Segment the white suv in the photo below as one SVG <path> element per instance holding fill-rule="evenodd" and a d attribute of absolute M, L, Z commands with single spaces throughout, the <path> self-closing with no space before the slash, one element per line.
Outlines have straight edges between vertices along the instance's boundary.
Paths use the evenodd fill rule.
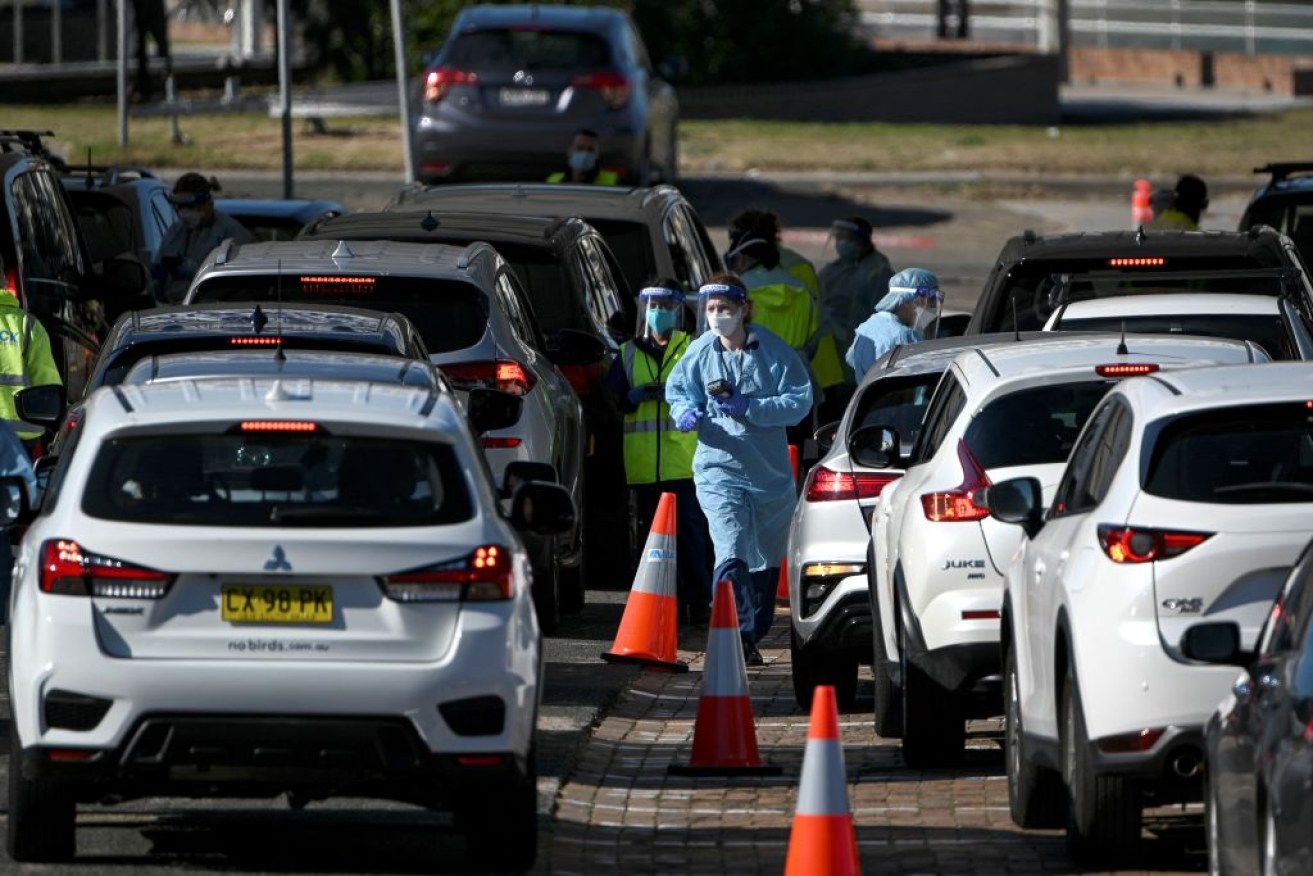
<path fill-rule="evenodd" d="M 1001 713 L 999 642 L 1002 572 L 1020 540 L 1019 530 L 992 520 L 976 493 L 996 481 L 1025 474 L 1036 476 L 1048 492 L 1054 487 L 1081 426 L 1100 399 L 1120 377 L 1151 370 L 1267 360 L 1260 348 L 1243 342 L 1185 337 L 1131 336 L 1121 346 L 1117 335 L 1105 334 L 1031 341 L 959 353 L 937 387 L 905 475 L 882 491 L 873 520 L 872 597 L 875 601 L 875 669 L 877 712 L 886 710 L 881 722 L 901 729 L 904 760 L 915 766 L 959 761 L 964 751 L 965 719 Z M 880 448 L 896 446 L 888 430 L 876 424 L 858 432 L 849 443 L 870 446 L 874 456 L 889 455 Z"/>
<path fill-rule="evenodd" d="M 530 566 L 520 539 L 506 518 L 454 397 L 436 389 L 331 380 L 220 378 L 104 388 L 89 396 L 74 452 L 61 457 L 15 562 L 9 656 L 11 708 L 7 850 L 16 861 L 54 861 L 74 855 L 76 804 L 158 796 L 289 797 L 294 803 L 334 796 L 376 797 L 453 810 L 477 859 L 522 868 L 534 860 L 536 832 L 535 727 L 543 670 L 541 638 L 532 603 Z M 529 483 L 516 492 L 510 517 L 518 525 L 556 532 L 574 522 L 570 497 L 555 484 Z"/>
<path fill-rule="evenodd" d="M 987 496 L 993 514 L 1027 534 L 1006 572 L 1002 622 L 1006 672 L 1006 754 L 1012 815 L 1021 827 L 1062 823 L 1062 784 L 1066 784 L 1068 846 L 1078 857 L 1114 860 L 1126 858 L 1140 838 L 1142 804 L 1200 800 L 1204 723 L 1235 680 L 1236 668 L 1198 663 L 1183 655 L 1182 634 L 1201 618 L 1239 623 L 1244 648 L 1251 650 L 1274 597 L 1309 537 L 1313 503 L 1313 364 L 1282 363 L 1249 368 L 1209 368 L 1126 381 L 1108 395 L 1089 419 L 1050 502 L 1032 477 L 997 483 Z"/>

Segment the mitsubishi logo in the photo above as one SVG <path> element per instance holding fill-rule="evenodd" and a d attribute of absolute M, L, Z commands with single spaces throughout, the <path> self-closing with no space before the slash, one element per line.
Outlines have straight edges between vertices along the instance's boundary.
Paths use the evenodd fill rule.
<path fill-rule="evenodd" d="M 524 86 L 532 86 L 534 83 L 533 75 L 525 71 L 521 70 L 514 73 L 513 81 L 518 84 Z"/>
<path fill-rule="evenodd" d="M 292 565 L 287 561 L 284 549 L 281 545 L 276 545 L 273 550 L 271 559 L 267 560 L 264 565 L 264 571 L 292 571 Z"/>

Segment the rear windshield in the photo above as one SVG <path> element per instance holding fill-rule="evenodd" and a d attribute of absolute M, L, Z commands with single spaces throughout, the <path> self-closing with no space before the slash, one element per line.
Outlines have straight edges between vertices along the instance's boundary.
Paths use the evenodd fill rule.
<path fill-rule="evenodd" d="M 1063 330 L 1119 332 L 1124 327 L 1126 331 L 1136 333 L 1178 334 L 1245 340 L 1259 344 L 1274 360 L 1286 360 L 1298 358 L 1279 315 L 1260 316 L 1235 314 L 1223 315 L 1191 314 L 1166 316 L 1063 318 L 1059 326 Z"/>
<path fill-rule="evenodd" d="M 1040 330 L 1056 306 L 1049 296 L 1055 291 L 1054 274 L 1088 275 L 1098 273 L 1098 281 L 1074 283 L 1071 300 L 1134 294 L 1191 291 L 1227 292 L 1241 294 L 1279 294 L 1279 281 L 1271 277 L 1249 280 L 1155 281 L 1154 273 L 1250 270 L 1276 267 L 1245 256 L 1180 256 L 1165 259 L 1161 267 L 1138 267 L 1131 269 L 1111 269 L 1108 258 L 1050 259 L 1021 263 L 1014 267 L 1005 280 L 1001 293 L 990 302 L 993 312 L 987 315 L 981 331 L 1013 331 L 1014 325 L 1023 330 Z"/>
<path fill-rule="evenodd" d="M 1113 384 L 1108 381 L 1098 380 L 1049 385 L 1020 390 L 989 402 L 972 421 L 965 434 L 965 441 L 978 462 L 987 470 L 1003 467 L 1059 463 L 1067 459 L 1080 430 L 1099 401 Z"/>
<path fill-rule="evenodd" d="M 1292 403 L 1238 407 L 1182 416 L 1163 428 L 1152 449 L 1144 487 L 1147 493 L 1171 499 L 1220 504 L 1313 503 L 1313 412 L 1305 402 Z"/>
<path fill-rule="evenodd" d="M 398 276 L 345 277 L 283 276 L 280 283 L 277 275 L 216 276 L 196 288 L 190 303 L 276 301 L 341 304 L 403 314 L 415 325 L 430 353 L 443 353 L 467 348 L 476 344 L 484 335 L 488 321 L 487 298 L 476 286 L 460 281 Z"/>
<path fill-rule="evenodd" d="M 892 426 L 898 432 L 902 446 L 907 449 L 913 446 L 920 431 L 926 407 L 941 376 L 940 372 L 930 372 L 925 374 L 908 377 L 881 380 L 870 385 L 859 399 L 852 424 L 851 433 L 868 426 Z"/>
<path fill-rule="evenodd" d="M 570 31 L 527 28 L 523 29 L 483 29 L 459 35 L 443 60 L 444 65 L 464 69 L 487 70 L 491 69 L 564 71 L 596 69 L 611 66 L 611 56 L 606 42 L 596 34 Z"/>
<path fill-rule="evenodd" d="M 652 246 L 652 237 L 646 225 L 640 223 L 623 221 L 588 219 L 589 224 L 593 225 L 604 238 L 621 269 L 631 291 L 635 294 L 647 285 L 649 280 L 658 273 Z"/>
<path fill-rule="evenodd" d="M 464 475 L 451 446 L 391 439 L 274 433 L 270 434 L 177 434 L 126 437 L 110 440 L 101 447 L 85 489 L 82 505 L 84 513 L 100 519 L 164 525 L 296 527 L 399 527 L 453 524 L 472 518 L 474 509 Z"/>

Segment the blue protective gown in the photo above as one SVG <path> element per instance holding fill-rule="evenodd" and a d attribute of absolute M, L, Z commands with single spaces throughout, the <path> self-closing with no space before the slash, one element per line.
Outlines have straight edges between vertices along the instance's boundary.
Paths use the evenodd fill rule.
<path fill-rule="evenodd" d="M 885 354 L 898 345 L 917 343 L 923 340 L 919 332 L 901 322 L 892 312 L 878 311 L 857 327 L 854 339 L 845 356 L 845 360 L 853 370 L 856 382 L 860 384 L 867 371 Z"/>
<path fill-rule="evenodd" d="M 786 550 L 789 523 L 796 500 L 796 489 L 787 447 L 786 428 L 800 422 L 810 411 L 813 397 L 809 370 L 798 354 L 778 336 L 759 326 L 749 325 L 745 349 L 736 353 L 724 349 L 718 336 L 706 331 L 692 343 L 666 382 L 666 397 L 676 422 L 687 410 L 703 410 L 706 415 L 698 427 L 698 443 L 693 462 L 693 481 L 710 529 L 717 568 L 732 560 L 741 561 L 743 575 L 729 575 L 734 580 L 741 632 L 756 641 L 765 635 L 773 615 L 775 576 Z M 721 414 L 706 391 L 707 384 L 724 378 L 751 401 L 743 419 Z"/>

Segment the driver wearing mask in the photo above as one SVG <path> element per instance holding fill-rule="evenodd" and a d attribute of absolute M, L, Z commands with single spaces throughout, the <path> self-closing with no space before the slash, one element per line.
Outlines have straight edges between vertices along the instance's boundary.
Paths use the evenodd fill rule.
<path fill-rule="evenodd" d="M 220 190 L 217 181 L 191 171 L 179 177 L 169 197 L 177 209 L 178 219 L 167 231 L 152 267 L 152 275 L 156 282 L 157 296 L 165 303 L 180 303 L 185 296 L 191 281 L 200 265 L 212 250 L 226 239 L 231 238 L 238 244 L 256 242 L 256 237 L 238 221 L 216 210 L 213 203 L 213 192 Z"/>
<path fill-rule="evenodd" d="M 621 183 L 618 174 L 614 171 L 599 167 L 600 144 L 598 134 L 590 129 L 579 129 L 575 134 L 566 153 L 567 169 L 550 174 L 545 182 L 602 185 L 613 186 Z"/>
<path fill-rule="evenodd" d="M 937 277 L 928 271 L 920 268 L 908 268 L 895 275 L 889 282 L 888 293 L 875 304 L 875 312 L 856 329 L 854 340 L 845 357 L 859 384 L 866 373 L 881 357 L 899 345 L 918 343 L 924 339 L 922 331 L 936 319 L 939 303 L 943 297 Z"/>

